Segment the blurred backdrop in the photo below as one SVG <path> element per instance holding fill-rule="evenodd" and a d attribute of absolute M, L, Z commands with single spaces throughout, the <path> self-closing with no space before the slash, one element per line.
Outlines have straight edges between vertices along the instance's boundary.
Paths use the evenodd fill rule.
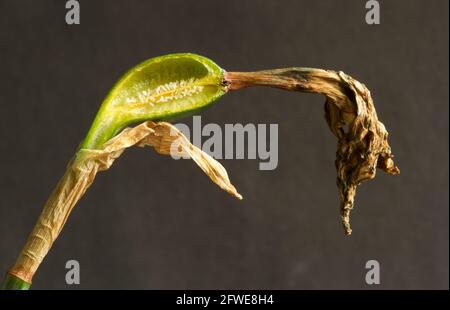
<path fill-rule="evenodd" d="M 300 66 L 342 70 L 367 85 L 371 92 L 380 118 L 390 133 L 390 143 L 401 171 L 398 177 L 388 176 L 379 171 L 376 179 L 360 186 L 352 218 L 353 236 L 345 237 L 341 228 L 334 162 L 336 143 L 323 118 L 324 97 L 264 88 L 249 89 L 227 95 L 201 114 L 203 123 L 279 124 L 279 161 L 276 171 L 259 171 L 257 160 L 221 160 L 244 200 L 238 201 L 219 189 L 189 160 L 175 161 L 148 148 L 130 148 L 108 172 L 99 174 L 94 184 L 74 210 L 62 232 L 34 278 L 35 289 L 448 289 L 449 218 L 448 165 L 449 100 L 448 91 L 448 1 L 380 1 L 381 25 L 366 25 L 364 0 L 205 1 L 137 1 L 80 1 L 81 11 L 80 25 L 66 25 L 65 1 L 0 0 L 0 274 L 4 274 L 16 259 L 46 200 L 87 131 L 102 100 L 114 83 L 126 70 L 145 59 L 174 52 L 194 52 L 211 58 L 224 69 L 238 71 Z M 71 259 L 79 261 L 81 268 L 81 285 L 69 287 L 65 282 L 65 262 Z M 369 286 L 365 283 L 366 261 L 376 259 L 381 264 L 381 285 Z M 191 124 L 192 117 L 178 121 Z"/>

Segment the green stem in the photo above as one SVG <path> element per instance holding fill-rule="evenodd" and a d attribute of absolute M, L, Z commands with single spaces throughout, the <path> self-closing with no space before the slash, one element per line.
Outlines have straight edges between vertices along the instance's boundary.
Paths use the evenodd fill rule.
<path fill-rule="evenodd" d="M 31 284 L 15 276 L 8 273 L 5 278 L 3 283 L 1 287 L 2 290 L 27 290 L 30 288 Z"/>

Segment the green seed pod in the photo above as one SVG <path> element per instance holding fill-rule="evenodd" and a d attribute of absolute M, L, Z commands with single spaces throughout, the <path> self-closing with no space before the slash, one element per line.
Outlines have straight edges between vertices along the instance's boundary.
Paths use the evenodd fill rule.
<path fill-rule="evenodd" d="M 103 102 L 87 136 L 81 145 L 81 148 L 95 149 L 100 147 L 108 140 L 125 127 L 131 124 L 147 120 L 172 120 L 178 117 L 193 113 L 209 105 L 223 95 L 226 91 L 222 84 L 224 70 L 208 58 L 190 53 L 184 54 L 172 54 L 150 59 L 136 66 L 127 72 L 113 87 Z"/>

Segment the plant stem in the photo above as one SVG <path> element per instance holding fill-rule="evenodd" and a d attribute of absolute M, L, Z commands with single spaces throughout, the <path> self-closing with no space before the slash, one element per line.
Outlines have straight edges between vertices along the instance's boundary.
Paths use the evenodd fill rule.
<path fill-rule="evenodd" d="M 166 155 L 176 154 L 180 156 L 188 156 L 221 188 L 238 199 L 243 199 L 231 183 L 224 167 L 203 151 L 191 144 L 187 138 L 174 126 L 165 122 L 158 122 L 146 121 L 132 128 L 127 128 L 106 143 L 102 149 L 98 150 L 80 149 L 73 160 L 69 164 L 63 177 L 48 200 L 15 264 L 10 270 L 3 285 L 3 289 L 10 289 L 29 288 L 34 274 L 61 231 L 71 211 L 77 202 L 93 182 L 97 172 L 107 170 L 126 148 L 136 145 L 141 146 L 152 146 L 159 154 Z"/>
<path fill-rule="evenodd" d="M 1 288 L 3 290 L 27 290 L 30 288 L 31 284 L 15 276 L 8 273 L 5 278 Z"/>
<path fill-rule="evenodd" d="M 350 212 L 353 207 L 356 188 L 361 182 L 375 178 L 376 167 L 390 174 L 398 174 L 399 170 L 394 164 L 387 138 L 388 134 L 383 124 L 379 121 L 368 89 L 362 84 L 342 72 L 307 68 L 287 68 L 255 72 L 224 72 L 221 87 L 225 86 L 225 90 L 231 91 L 253 86 L 268 86 L 288 90 L 322 94 L 326 96 L 325 109 L 325 118 L 332 132 L 338 139 L 338 148 L 336 154 L 337 183 L 339 189 L 341 218 L 345 234 L 351 234 L 350 219 Z M 3 284 L 2 289 L 26 289 L 30 287 L 33 276 L 59 234 L 74 206 L 94 180 L 97 171 L 106 170 L 125 148 L 140 143 L 153 128 L 147 128 L 142 124 L 136 127 L 145 130 L 136 132 L 139 136 L 133 134 L 122 141 L 118 139 L 126 130 L 113 137 L 119 127 L 103 121 L 106 117 L 102 117 L 102 107 L 92 129 L 82 144 L 82 147 L 68 165 L 65 173 L 46 203 L 38 220 L 16 262 L 7 275 Z M 225 169 L 219 164 L 210 159 L 199 150 L 195 152 L 191 150 L 191 156 L 208 175 L 221 187 L 237 197 L 241 198 L 229 181 Z M 161 154 L 170 154 L 170 125 L 165 124 L 166 133 L 154 135 L 143 144 L 154 146 Z M 83 153 L 90 150 L 91 154 L 99 154 L 106 150 L 100 148 L 107 140 L 109 148 L 111 140 L 118 142 L 117 150 L 105 152 L 106 158 L 91 158 L 87 160 Z M 164 152 L 161 147 L 162 143 L 166 143 Z"/>
<path fill-rule="evenodd" d="M 90 176 L 91 171 L 80 169 L 78 163 L 80 159 L 76 156 L 69 164 L 64 174 L 46 203 L 36 223 L 14 265 L 9 271 L 6 277 L 3 287 L 13 289 L 19 287 L 23 289 L 28 289 L 31 284 L 33 276 L 59 234 L 75 204 L 84 193 L 85 189 L 91 184 L 93 180 Z M 29 285 L 20 284 L 20 281 Z"/>

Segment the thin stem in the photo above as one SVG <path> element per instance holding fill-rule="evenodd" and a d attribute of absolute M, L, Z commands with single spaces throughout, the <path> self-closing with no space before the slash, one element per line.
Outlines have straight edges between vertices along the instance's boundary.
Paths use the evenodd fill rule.
<path fill-rule="evenodd" d="M 30 288 L 31 284 L 13 275 L 9 274 L 7 274 L 1 287 L 2 290 L 27 290 Z"/>
<path fill-rule="evenodd" d="M 332 98 L 341 104 L 339 108 L 349 113 L 354 113 L 355 111 L 353 104 L 341 105 L 348 101 L 348 96 L 351 92 L 346 84 L 342 82 L 342 79 L 338 72 L 334 71 L 310 68 L 293 67 L 291 68 L 268 70 L 253 72 L 225 72 L 224 77 L 224 81 L 229 91 L 237 90 L 248 87 L 261 86 L 265 86 L 282 89 L 290 91 L 297 91 L 309 93 L 318 93 Z"/>
<path fill-rule="evenodd" d="M 55 189 L 46 203 L 36 223 L 14 265 L 9 271 L 8 276 L 17 278 L 31 285 L 32 279 L 36 271 L 58 236 L 68 217 L 76 203 L 83 194 L 85 190 L 94 180 L 90 177 L 91 171 L 82 169 L 78 162 L 77 157 L 69 163 L 64 175 L 58 183 Z"/>

